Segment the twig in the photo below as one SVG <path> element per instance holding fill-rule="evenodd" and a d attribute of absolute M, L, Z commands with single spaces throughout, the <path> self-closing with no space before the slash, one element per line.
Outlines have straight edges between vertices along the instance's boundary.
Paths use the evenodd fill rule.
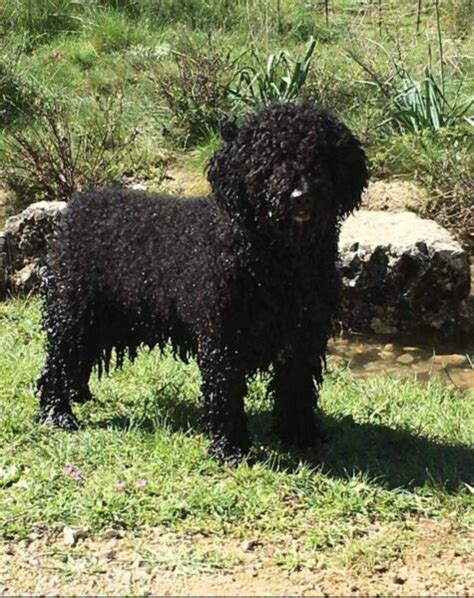
<path fill-rule="evenodd" d="M 442 35 L 440 21 L 439 0 L 435 0 L 436 19 L 437 25 L 438 42 L 439 46 L 440 64 L 441 83 L 443 94 L 445 94 L 445 84 L 444 61 L 444 55 L 443 48 Z"/>
<path fill-rule="evenodd" d="M 416 29 L 417 34 L 419 34 L 421 23 L 421 18 L 422 4 L 422 0 L 418 0 L 417 14 Z"/>
<path fill-rule="evenodd" d="M 445 373 L 450 381 L 457 390 L 460 390 L 460 388 L 454 381 L 451 376 L 447 367 L 446 365 L 444 368 L 443 367 Z"/>
<path fill-rule="evenodd" d="M 278 28 L 278 32 L 280 36 L 282 35 L 283 31 L 282 19 L 281 10 L 281 0 L 277 0 L 277 14 Z"/>
<path fill-rule="evenodd" d="M 378 22 L 379 34 L 381 37 L 382 33 L 382 0 L 378 0 Z"/>

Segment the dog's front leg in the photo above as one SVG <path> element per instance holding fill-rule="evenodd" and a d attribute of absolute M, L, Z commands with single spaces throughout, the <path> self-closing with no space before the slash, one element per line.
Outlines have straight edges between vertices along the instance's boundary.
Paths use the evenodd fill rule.
<path fill-rule="evenodd" d="M 302 448 L 306 448 L 317 445 L 320 441 L 317 422 L 316 411 L 318 395 L 315 380 L 319 383 L 321 379 L 321 365 L 318 359 L 312 363 L 307 356 L 297 352 L 285 352 L 279 355 L 274 365 L 274 374 L 271 387 L 274 397 L 274 415 L 277 433 L 284 443 Z"/>
<path fill-rule="evenodd" d="M 238 365 L 237 355 L 232 355 L 227 348 L 207 347 L 200 351 L 199 360 L 202 378 L 202 391 L 205 412 L 204 416 L 207 430 L 211 436 L 211 443 L 210 452 L 222 462 L 237 465 L 249 449 L 249 439 L 244 404 L 244 398 L 246 391 L 246 384 L 245 373 Z"/>

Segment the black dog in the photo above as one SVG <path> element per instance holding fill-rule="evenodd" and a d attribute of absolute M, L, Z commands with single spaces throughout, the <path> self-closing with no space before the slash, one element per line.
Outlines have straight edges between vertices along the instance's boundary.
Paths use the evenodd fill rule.
<path fill-rule="evenodd" d="M 367 178 L 366 158 L 358 142 L 345 125 L 328 113 L 308 105 L 287 105 L 266 108 L 239 128 L 230 124 L 223 128 L 224 146 L 212 157 L 208 175 L 214 193 L 210 197 L 178 200 L 124 190 L 89 190 L 78 195 L 69 203 L 64 221 L 50 253 L 43 285 L 44 323 L 47 333 L 47 362 L 40 380 L 40 419 L 66 429 L 78 428 L 71 407 L 72 401 L 83 402 L 90 398 L 88 383 L 92 368 L 107 369 L 114 349 L 119 367 L 126 355 L 133 359 L 140 345 L 164 347 L 169 339 L 178 357 L 196 356 L 201 370 L 205 416 L 212 439 L 212 453 L 222 460 L 236 463 L 249 448 L 244 402 L 247 375 L 273 365 L 272 391 L 277 428 L 282 440 L 304 447 L 316 441 L 315 408 L 325 362 L 327 339 L 331 332 L 332 317 L 339 300 L 340 283 L 335 266 L 340 220 L 358 206 Z"/>

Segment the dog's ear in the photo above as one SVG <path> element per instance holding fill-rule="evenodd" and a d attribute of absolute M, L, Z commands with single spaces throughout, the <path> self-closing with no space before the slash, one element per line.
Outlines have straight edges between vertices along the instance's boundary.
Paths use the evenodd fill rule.
<path fill-rule="evenodd" d="M 248 204 L 246 200 L 245 186 L 242 174 L 240 159 L 232 143 L 227 142 L 213 154 L 207 169 L 207 177 L 216 200 L 233 218 L 239 219 L 246 218 L 248 211 Z"/>
<path fill-rule="evenodd" d="M 331 171 L 337 199 L 339 206 L 339 215 L 344 216 L 350 213 L 360 205 L 362 197 L 362 193 L 368 182 L 368 174 L 367 159 L 359 141 L 341 121 L 335 121 L 335 129 L 329 137 L 330 141 L 330 160 L 329 167 Z"/>
<path fill-rule="evenodd" d="M 219 129 L 222 140 L 226 143 L 231 143 L 237 137 L 239 129 L 238 130 L 237 122 L 235 117 L 230 117 L 219 122 Z"/>

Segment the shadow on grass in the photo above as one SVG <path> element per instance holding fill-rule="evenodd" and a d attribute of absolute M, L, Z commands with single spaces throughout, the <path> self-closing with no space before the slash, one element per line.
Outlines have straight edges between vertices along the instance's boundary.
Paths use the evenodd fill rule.
<path fill-rule="evenodd" d="M 457 492 L 464 482 L 471 482 L 474 469 L 474 451 L 466 446 L 445 444 L 417 435 L 409 430 L 396 430 L 380 424 L 357 423 L 349 416 L 338 419 L 323 414 L 322 421 L 325 438 L 319 450 L 280 452 L 280 467 L 288 471 L 294 470 L 301 461 L 311 466 L 321 468 L 326 475 L 345 478 L 355 472 L 364 472 L 383 487 L 412 489 L 430 482 L 440 485 L 450 492 Z"/>
<path fill-rule="evenodd" d="M 268 462 L 270 455 L 274 456 L 272 468 L 292 472 L 302 463 L 320 469 L 328 476 L 346 478 L 356 472 L 366 473 L 377 483 L 387 488 L 397 488 L 412 489 L 430 482 L 442 485 L 447 491 L 456 492 L 464 482 L 471 483 L 474 470 L 474 451 L 466 446 L 445 444 L 420 436 L 409 430 L 396 430 L 380 424 L 357 423 L 349 416 L 337 418 L 322 413 L 321 421 L 324 438 L 318 449 L 298 450 L 283 447 L 272 431 L 272 418 L 270 410 L 248 415 L 249 426 L 255 445 L 264 447 L 254 450 L 253 461 Z M 188 401 L 159 397 L 159 415 L 149 415 L 133 420 L 126 416 L 115 416 L 93 423 L 92 427 L 129 429 L 133 427 L 152 433 L 165 424 L 174 432 L 191 430 L 202 432 L 202 411 L 199 406 Z"/>

